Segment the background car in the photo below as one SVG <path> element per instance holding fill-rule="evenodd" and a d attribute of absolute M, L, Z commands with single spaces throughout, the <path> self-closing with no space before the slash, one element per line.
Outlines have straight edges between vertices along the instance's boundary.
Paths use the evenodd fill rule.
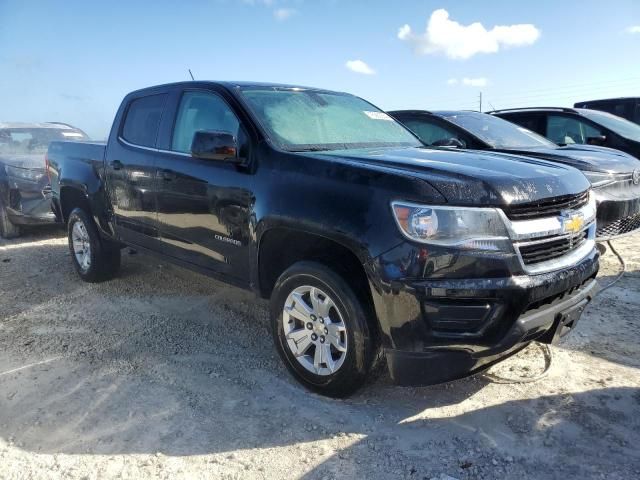
<path fill-rule="evenodd" d="M 608 113 L 595 110 L 570 108 L 523 108 L 521 109 L 497 110 L 489 113 L 515 123 L 546 137 L 553 142 L 559 145 L 578 144 L 585 144 L 603 146 L 624 151 L 640 159 L 640 126 L 622 118 Z"/>
<path fill-rule="evenodd" d="M 605 240 L 632 233 L 640 229 L 640 161 L 624 152 L 602 147 L 576 144 L 560 146 L 529 130 L 495 116 L 473 111 L 444 111 L 432 112 L 417 110 L 388 112 L 415 133 L 428 146 L 446 146 L 482 150 L 491 150 L 544 159 L 570 165 L 581 170 L 592 183 L 598 204 L 596 236 L 598 240 Z"/>
<path fill-rule="evenodd" d="M 574 104 L 574 108 L 589 109 L 603 111 L 624 118 L 637 124 L 640 124 L 640 97 L 625 97 L 619 98 L 597 100 L 578 102 Z"/>
<path fill-rule="evenodd" d="M 46 169 L 45 155 L 49 144 L 52 140 L 61 140 L 84 141 L 90 139 L 82 130 L 63 123 L 52 122 L 48 123 L 0 123 L 0 236 L 6 238 L 18 237 L 22 225 L 45 224 L 55 222 L 55 217 L 52 211 L 49 194 L 50 189 Z"/>

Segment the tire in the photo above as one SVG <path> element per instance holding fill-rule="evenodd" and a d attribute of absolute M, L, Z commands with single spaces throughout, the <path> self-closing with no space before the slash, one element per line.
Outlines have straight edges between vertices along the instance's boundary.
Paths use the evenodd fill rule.
<path fill-rule="evenodd" d="M 321 394 L 333 397 L 345 397 L 353 393 L 366 381 L 376 356 L 377 350 L 365 312 L 369 311 L 344 279 L 326 266 L 315 262 L 303 261 L 295 264 L 285 271 L 276 282 L 271 299 L 271 311 L 272 333 L 276 347 L 287 368 L 298 381 L 306 387 Z M 314 309 L 311 295 L 315 295 L 318 307 Z M 318 347 L 325 356 L 319 355 Z"/>
<path fill-rule="evenodd" d="M 19 226 L 13 224 L 9 218 L 4 204 L 0 200 L 0 237 L 7 239 L 15 238 L 20 236 L 21 232 Z"/>
<path fill-rule="evenodd" d="M 81 279 L 87 282 L 93 283 L 111 279 L 116 275 L 120 267 L 121 257 L 119 247 L 113 246 L 103 241 L 92 218 L 83 209 L 77 208 L 69 214 L 68 229 L 68 238 L 72 261 L 77 272 Z"/>

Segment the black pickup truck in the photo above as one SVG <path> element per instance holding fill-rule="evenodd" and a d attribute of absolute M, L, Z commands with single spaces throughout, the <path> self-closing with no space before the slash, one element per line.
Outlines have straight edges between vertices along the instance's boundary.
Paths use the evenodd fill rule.
<path fill-rule="evenodd" d="M 525 157 L 489 152 L 464 152 L 426 148 L 413 134 L 372 104 L 352 95 L 311 88 L 257 83 L 187 82 L 142 89 L 128 95 L 118 110 L 107 144 L 52 142 L 48 152 L 54 211 L 67 223 L 72 261 L 82 280 L 97 281 L 112 277 L 119 267 L 121 247 L 127 245 L 250 290 L 271 301 L 272 330 L 276 347 L 289 370 L 303 385 L 327 395 L 346 396 L 362 384 L 376 360 L 385 357 L 393 380 L 402 384 L 426 384 L 446 381 L 476 372 L 524 347 L 532 339 L 552 343 L 572 329 L 595 292 L 598 255 L 595 246 L 595 202 L 585 176 L 571 167 Z"/>

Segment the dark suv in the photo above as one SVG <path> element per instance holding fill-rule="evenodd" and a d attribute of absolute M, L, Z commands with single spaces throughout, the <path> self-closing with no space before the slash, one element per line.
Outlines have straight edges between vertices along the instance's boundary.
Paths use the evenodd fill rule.
<path fill-rule="evenodd" d="M 82 130 L 60 122 L 34 123 L 0 122 L 0 237 L 11 238 L 19 235 L 22 226 L 46 224 L 56 221 L 51 206 L 49 181 L 46 172 L 46 161 L 45 156 L 49 143 L 54 140 L 83 141 L 89 138 Z"/>
<path fill-rule="evenodd" d="M 574 104 L 574 108 L 589 109 L 607 112 L 626 119 L 640 125 L 640 97 L 626 97 L 622 98 L 605 99 L 577 102 Z"/>
<path fill-rule="evenodd" d="M 496 151 L 533 157 L 570 165 L 581 170 L 591 182 L 598 202 L 597 231 L 596 237 L 600 241 L 633 233 L 640 229 L 640 160 L 621 151 L 589 145 L 574 145 L 558 146 L 538 134 L 495 116 L 473 111 L 442 111 L 404 110 L 389 113 L 415 133 L 428 146 L 445 146 L 470 149 Z"/>
<path fill-rule="evenodd" d="M 493 111 L 489 113 L 510 121 L 542 135 L 558 145 L 583 144 L 594 145 L 618 149 L 636 157 L 640 159 L 640 126 L 625 119 L 602 111 L 576 108 L 523 108 Z"/>

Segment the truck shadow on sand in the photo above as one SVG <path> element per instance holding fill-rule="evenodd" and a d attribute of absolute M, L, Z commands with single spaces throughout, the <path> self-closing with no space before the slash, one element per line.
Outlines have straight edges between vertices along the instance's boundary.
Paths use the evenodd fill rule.
<path fill-rule="evenodd" d="M 13 372 L 0 372 L 0 414 L 1 436 L 23 450 L 40 453 L 93 454 L 162 454 L 172 456 L 214 454 L 231 468 L 242 459 L 243 451 L 269 449 L 269 455 L 278 455 L 278 448 L 301 445 L 300 461 L 308 465 L 305 478 L 355 478 L 396 476 L 412 478 L 430 478 L 440 472 L 473 478 L 480 472 L 504 473 L 509 478 L 533 472 L 555 478 L 565 470 L 574 478 L 590 478 L 598 471 L 622 472 L 630 479 L 640 463 L 640 388 L 605 388 L 570 394 L 552 394 L 526 400 L 496 400 L 497 404 L 478 408 L 472 398 L 486 384 L 480 379 L 470 379 L 443 386 L 409 390 L 386 385 L 384 381 L 369 386 L 352 399 L 343 401 L 327 399 L 306 392 L 274 372 L 262 372 L 263 380 L 255 381 L 221 372 L 213 375 L 201 369 L 196 358 L 157 362 L 156 372 L 126 371 L 115 372 L 64 358 Z M 331 448 L 321 442 L 328 439 L 336 441 Z M 210 363 L 202 356 L 202 365 Z"/>
<path fill-rule="evenodd" d="M 530 400 L 513 400 L 514 390 L 492 385 L 480 376 L 440 386 L 411 389 L 394 387 L 385 373 L 348 400 L 331 400 L 306 392 L 289 377 L 273 349 L 266 305 L 249 294 L 174 267 L 137 260 L 138 256 L 124 256 L 123 271 L 129 278 L 87 286 L 74 277 L 65 244 L 50 246 L 25 246 L 23 254 L 11 253 L 12 276 L 22 283 L 29 263 L 45 265 L 48 286 L 31 305 L 5 323 L 6 315 L 0 317 L 0 438 L 27 452 L 76 455 L 155 454 L 182 456 L 212 454 L 227 469 L 243 472 L 242 453 L 249 451 L 278 456 L 280 448 L 300 446 L 300 474 L 306 472 L 306 478 L 386 477 L 429 478 L 443 472 L 456 477 L 475 478 L 489 472 L 490 477 L 560 476 L 590 478 L 600 472 L 621 472 L 632 479 L 640 463 L 640 389 L 611 387 L 566 394 L 558 385 L 541 383 L 527 394 Z M 589 311 L 579 328 L 589 333 L 583 341 L 592 343 L 606 331 Z M 620 353 L 637 341 L 637 336 L 628 335 L 606 347 Z M 258 455 L 249 470 L 261 466 Z M 495 397 L 482 391 L 491 388 Z"/>

